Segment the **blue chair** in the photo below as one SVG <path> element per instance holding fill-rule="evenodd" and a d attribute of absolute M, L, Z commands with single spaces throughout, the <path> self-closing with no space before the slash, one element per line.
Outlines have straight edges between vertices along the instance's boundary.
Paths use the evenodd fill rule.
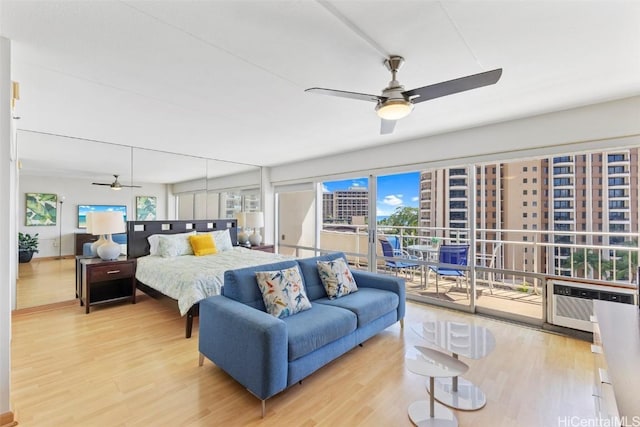
<path fill-rule="evenodd" d="M 397 236 L 386 236 L 386 240 L 390 243 L 392 247 L 397 254 L 402 254 L 402 250 L 399 237 Z"/>
<path fill-rule="evenodd" d="M 438 278 L 441 276 L 456 278 L 456 283 L 458 283 L 460 278 L 465 278 L 466 282 L 467 296 L 469 292 L 469 289 L 466 270 L 461 270 L 455 269 L 454 265 L 467 266 L 468 258 L 469 245 L 441 245 L 439 251 L 438 266 L 429 266 L 429 277 L 432 270 L 436 275 L 436 295 L 439 291 L 438 284 Z M 439 266 L 447 263 L 447 266 Z"/>
<path fill-rule="evenodd" d="M 384 257 L 389 257 L 402 258 L 408 260 L 419 260 L 419 258 L 408 254 L 398 249 L 394 249 L 388 238 L 380 239 L 379 240 L 382 246 L 382 252 Z M 411 270 L 413 281 L 413 275 L 416 269 L 421 268 L 421 265 L 413 262 L 405 261 L 385 260 L 385 264 L 386 268 L 395 271 L 397 277 L 397 275 L 399 270 L 404 270 L 406 275 Z"/>

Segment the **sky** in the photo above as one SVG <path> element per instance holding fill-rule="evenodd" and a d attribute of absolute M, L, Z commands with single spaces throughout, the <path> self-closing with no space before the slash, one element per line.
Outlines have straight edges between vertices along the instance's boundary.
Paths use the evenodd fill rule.
<path fill-rule="evenodd" d="M 398 207 L 418 207 L 419 197 L 419 172 L 412 172 L 403 174 L 387 175 L 378 177 L 377 212 L 378 217 L 391 215 Z M 323 191 L 329 192 L 337 190 L 343 190 L 351 188 L 368 188 L 368 179 L 365 177 L 362 178 L 323 182 Z"/>

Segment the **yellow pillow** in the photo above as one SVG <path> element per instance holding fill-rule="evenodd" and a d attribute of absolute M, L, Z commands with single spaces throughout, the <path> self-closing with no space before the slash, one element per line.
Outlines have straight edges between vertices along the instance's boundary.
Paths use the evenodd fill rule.
<path fill-rule="evenodd" d="M 216 246 L 211 234 L 201 234 L 197 235 L 193 235 L 189 236 L 189 240 L 194 253 L 197 256 L 201 256 L 205 255 L 216 254 L 217 252 Z"/>

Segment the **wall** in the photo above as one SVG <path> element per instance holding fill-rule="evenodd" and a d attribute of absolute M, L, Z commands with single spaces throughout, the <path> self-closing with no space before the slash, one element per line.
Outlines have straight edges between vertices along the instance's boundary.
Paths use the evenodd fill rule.
<path fill-rule="evenodd" d="M 640 109 L 640 96 L 628 98 L 473 128 L 360 150 L 273 167 L 270 172 L 273 183 L 284 183 L 329 176 L 336 178 L 340 175 L 347 177 L 378 170 L 390 173 L 422 168 L 426 166 L 435 167 L 518 159 L 581 151 L 640 146 L 640 121 L 637 116 Z"/>
<path fill-rule="evenodd" d="M 74 233 L 86 231 L 77 227 L 78 204 L 127 205 L 127 219 L 135 220 L 135 196 L 157 196 L 157 219 L 168 219 L 168 201 L 171 197 L 167 192 L 167 185 L 159 184 L 139 183 L 143 188 L 125 189 L 114 191 L 108 187 L 91 185 L 89 181 L 81 179 L 27 175 L 21 174 L 19 183 L 18 203 L 18 231 L 31 234 L 39 233 L 39 252 L 33 257 L 50 257 L 59 255 L 59 240 L 60 226 L 25 226 L 25 193 L 45 193 L 58 194 L 58 201 L 62 195 L 66 198 L 62 206 L 62 256 L 75 254 L 74 241 Z M 58 218 L 60 218 L 60 206 L 58 202 Z"/>

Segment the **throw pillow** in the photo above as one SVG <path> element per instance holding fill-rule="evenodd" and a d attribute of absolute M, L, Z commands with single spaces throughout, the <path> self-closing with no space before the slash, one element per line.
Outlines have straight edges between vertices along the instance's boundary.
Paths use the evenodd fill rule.
<path fill-rule="evenodd" d="M 196 256 L 201 256 L 215 254 L 217 253 L 216 247 L 213 239 L 212 235 L 208 234 L 201 234 L 199 235 L 195 235 L 189 236 L 189 240 L 193 251 Z"/>
<path fill-rule="evenodd" d="M 222 252 L 234 249 L 231 239 L 229 229 L 210 232 L 213 236 L 216 247 L 218 252 Z"/>
<path fill-rule="evenodd" d="M 150 235 L 147 239 L 149 243 L 150 247 L 150 251 L 149 255 L 154 256 L 160 256 L 159 249 L 159 240 L 160 236 L 165 236 L 167 235 L 157 234 L 153 234 L 155 235 Z M 195 231 L 191 231 L 193 232 L 174 234 L 170 236 L 186 235 L 187 236 L 195 234 Z"/>
<path fill-rule="evenodd" d="M 311 304 L 306 294 L 299 268 L 300 267 L 296 266 L 288 269 L 274 271 L 256 272 L 256 279 L 259 287 L 262 293 L 264 303 L 268 313 L 278 318 L 283 318 L 311 308 Z"/>
<path fill-rule="evenodd" d="M 355 280 L 343 258 L 339 258 L 329 261 L 317 261 L 318 272 L 326 292 L 330 299 L 335 299 L 354 292 L 358 290 Z"/>
<path fill-rule="evenodd" d="M 173 257 L 185 255 L 194 255 L 189 240 L 189 234 L 174 234 L 172 235 L 160 235 L 158 242 L 158 254 L 163 257 Z"/>

